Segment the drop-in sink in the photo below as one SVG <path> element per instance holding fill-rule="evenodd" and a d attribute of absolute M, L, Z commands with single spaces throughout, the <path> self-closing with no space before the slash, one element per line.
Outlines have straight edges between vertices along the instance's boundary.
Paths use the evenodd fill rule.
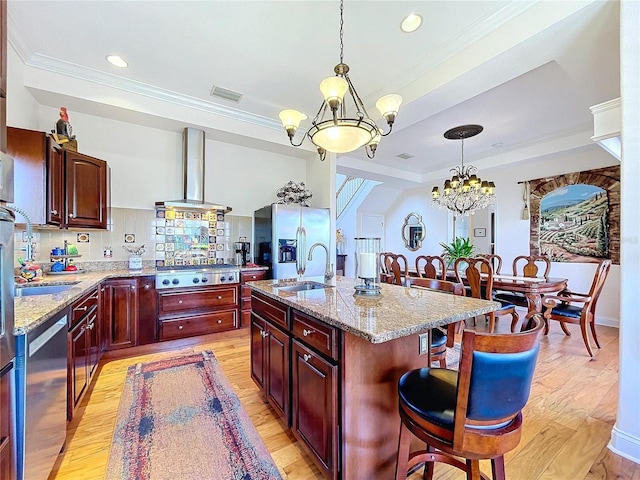
<path fill-rule="evenodd" d="M 66 291 L 76 284 L 58 284 L 56 285 L 44 285 L 22 286 L 16 286 L 15 291 L 15 297 L 31 296 L 38 295 L 44 295 L 61 293 Z"/>
<path fill-rule="evenodd" d="M 279 291 L 294 292 L 321 289 L 331 288 L 331 285 L 326 285 L 321 283 L 310 281 L 306 281 L 304 282 L 298 282 L 300 283 L 282 285 L 274 284 L 274 287 L 278 288 Z"/>

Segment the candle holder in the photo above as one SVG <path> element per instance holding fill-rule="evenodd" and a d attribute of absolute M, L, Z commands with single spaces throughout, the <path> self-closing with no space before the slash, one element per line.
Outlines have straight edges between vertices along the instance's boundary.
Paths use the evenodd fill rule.
<path fill-rule="evenodd" d="M 380 247 L 381 239 L 378 237 L 372 238 L 355 238 L 355 252 L 354 259 L 355 263 L 356 279 L 355 291 L 356 295 L 364 295 L 369 296 L 381 294 L 380 281 Z"/>

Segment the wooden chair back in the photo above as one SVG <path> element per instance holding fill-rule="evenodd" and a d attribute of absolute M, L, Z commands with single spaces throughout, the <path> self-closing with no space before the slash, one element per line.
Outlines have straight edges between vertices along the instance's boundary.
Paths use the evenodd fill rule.
<path fill-rule="evenodd" d="M 388 269 L 386 279 L 387 283 L 390 283 L 398 285 L 403 285 L 405 280 L 408 276 L 408 262 L 405 256 L 401 254 L 397 254 L 386 252 L 384 261 Z"/>
<path fill-rule="evenodd" d="M 464 284 L 460 282 L 453 282 L 444 280 L 429 278 L 407 277 L 405 286 L 410 287 L 420 287 L 447 293 L 464 296 Z"/>
<path fill-rule="evenodd" d="M 522 255 L 515 258 L 513 262 L 513 276 L 538 277 L 543 277 L 548 280 L 551 266 L 551 263 L 548 257 L 544 255 Z"/>
<path fill-rule="evenodd" d="M 596 305 L 603 288 L 604 284 L 609 272 L 611 265 L 611 260 L 602 260 L 599 264 L 594 275 L 594 278 L 590 290 L 588 294 L 591 298 L 591 300 L 588 307 L 591 314 L 595 316 Z"/>
<path fill-rule="evenodd" d="M 462 283 L 464 281 L 470 289 L 471 297 L 488 300 L 491 300 L 493 284 L 493 272 L 490 262 L 484 258 L 476 257 L 474 258 L 458 258 L 454 263 L 454 269 L 457 282 Z M 484 279 L 481 275 L 481 271 L 484 275 Z"/>
<path fill-rule="evenodd" d="M 417 257 L 416 256 L 415 265 L 419 277 L 424 278 L 431 278 L 444 280 L 446 277 L 446 264 L 444 260 L 441 256 L 433 256 L 421 255 Z"/>
<path fill-rule="evenodd" d="M 502 259 L 499 255 L 495 254 L 478 254 L 477 257 L 485 258 L 490 264 L 493 270 L 493 274 L 500 274 L 502 266 Z M 486 269 L 486 267 L 483 265 L 480 267 Z M 489 273 L 483 270 L 482 270 L 483 273 Z"/>
<path fill-rule="evenodd" d="M 381 274 L 389 274 L 389 268 L 390 260 L 388 265 L 387 260 L 387 255 L 391 253 L 392 252 L 381 252 L 380 255 L 380 264 Z"/>

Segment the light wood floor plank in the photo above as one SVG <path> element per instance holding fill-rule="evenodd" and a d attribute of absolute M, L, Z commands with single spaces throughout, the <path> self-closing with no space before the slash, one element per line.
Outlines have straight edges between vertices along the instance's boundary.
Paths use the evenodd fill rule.
<path fill-rule="evenodd" d="M 640 480 L 640 466 L 614 454 L 606 448 L 615 419 L 617 395 L 618 341 L 617 328 L 597 327 L 603 350 L 596 350 L 596 360 L 589 359 L 578 330 L 572 329 L 572 337 L 565 337 L 557 324 L 552 324 L 550 334 L 543 338 L 530 400 L 525 408 L 522 440 L 518 448 L 506 456 L 507 477 L 512 480 L 606 480 L 611 479 Z M 188 346 L 171 351 L 151 352 L 129 358 L 106 359 L 101 362 L 99 375 L 92 390 L 87 393 L 80 406 L 81 418 L 69 426 L 65 451 L 61 454 L 49 480 L 100 480 L 104 475 L 121 392 L 128 366 L 140 362 L 147 362 L 195 351 L 212 350 L 275 461 L 285 480 L 312 480 L 322 478 L 310 458 L 264 400 L 250 377 L 249 352 L 249 332 L 245 329 L 192 339 Z M 437 465 L 434 479 L 439 480 L 463 480 L 463 473 L 444 465 Z M 490 463 L 482 461 L 481 466 L 484 473 L 490 474 Z M 498 331 L 504 331 L 510 322 L 498 321 Z M 422 474 L 416 473 L 409 478 L 417 480 Z M 485 328 L 480 321 L 478 329 Z"/>

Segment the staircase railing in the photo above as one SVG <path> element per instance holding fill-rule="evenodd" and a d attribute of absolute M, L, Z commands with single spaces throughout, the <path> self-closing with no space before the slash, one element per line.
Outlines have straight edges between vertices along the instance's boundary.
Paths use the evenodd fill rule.
<path fill-rule="evenodd" d="M 365 182 L 366 179 L 347 176 L 342 184 L 336 192 L 336 202 L 337 216 L 339 218 L 351 201 L 356 195 Z"/>

